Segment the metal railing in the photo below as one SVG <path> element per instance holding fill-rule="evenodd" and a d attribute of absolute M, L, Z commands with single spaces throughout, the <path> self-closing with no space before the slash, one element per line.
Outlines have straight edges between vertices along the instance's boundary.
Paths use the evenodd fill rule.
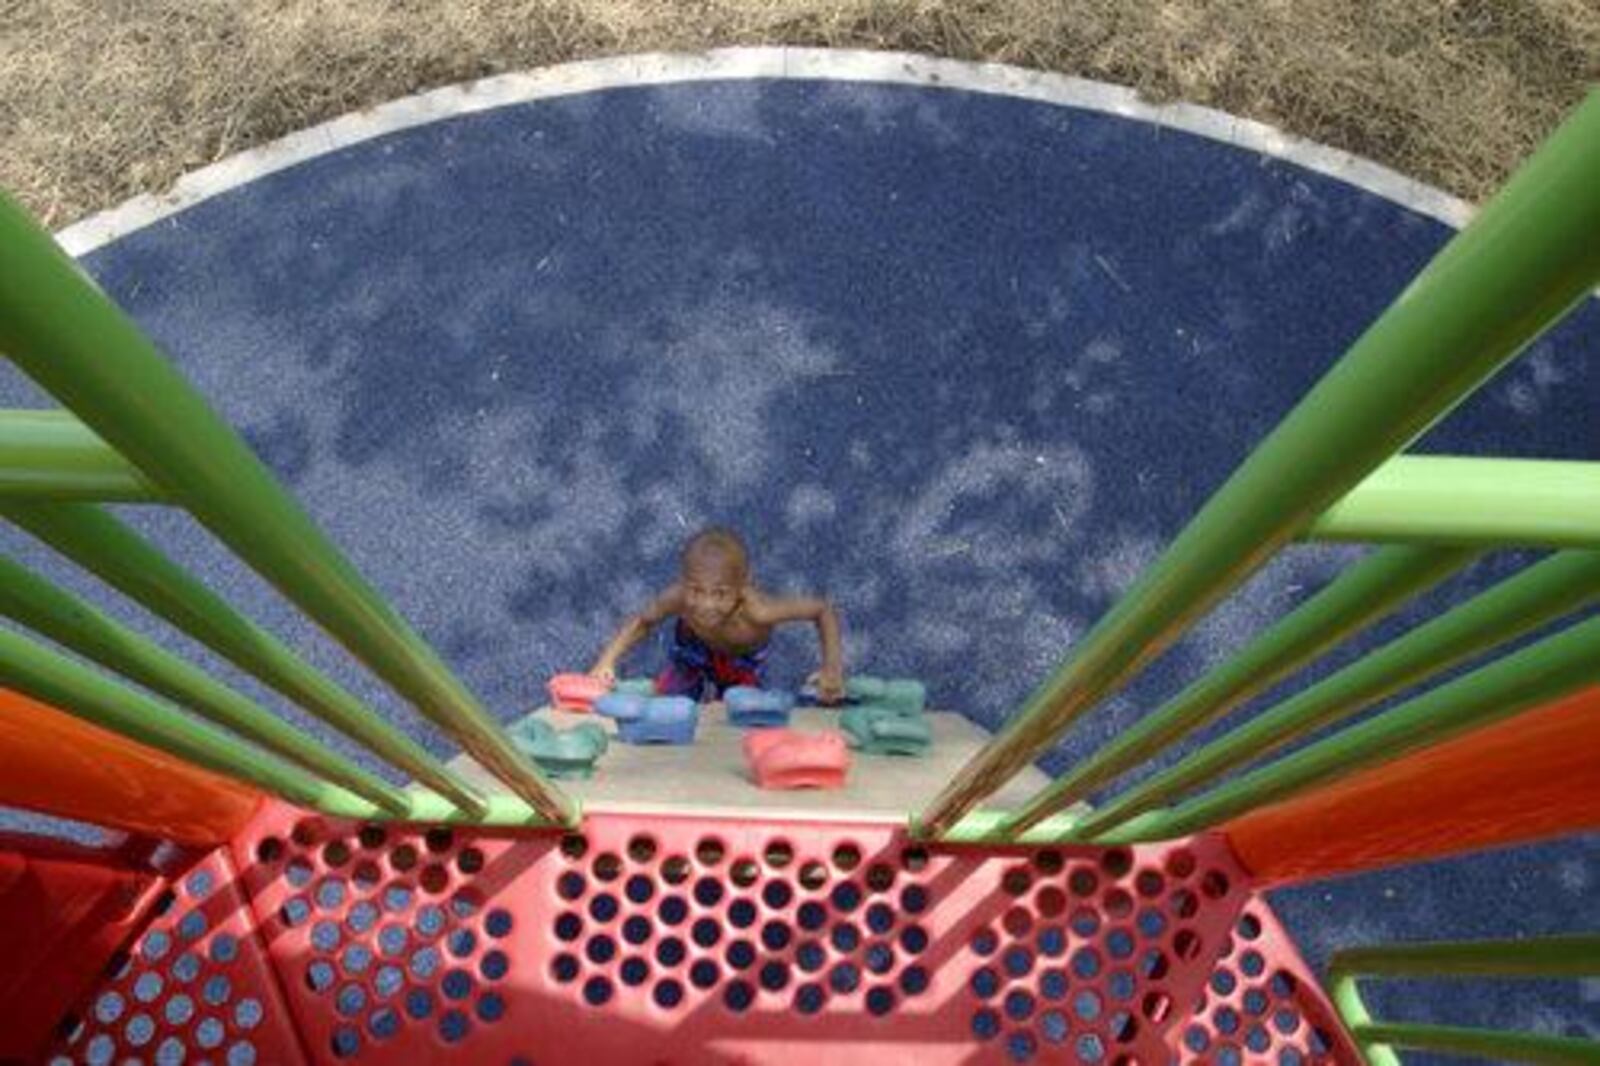
<path fill-rule="evenodd" d="M 271 714 L 9 560 L 0 560 L 0 612 L 171 700 L 171 705 L 111 679 L 17 633 L 0 633 L 0 684 L 313 809 L 362 816 L 487 818 L 571 824 L 577 806 L 546 780 L 442 661 L 340 554 L 264 465 L 128 319 L 12 201 L 0 194 L 0 352 L 65 406 L 66 411 L 0 412 L 0 514 L 434 790 L 435 796 L 402 792 L 286 727 Z M 110 501 L 156 502 L 181 507 L 476 759 L 520 800 L 521 811 L 492 801 L 198 582 L 96 504 Z M 194 721 L 178 707 L 224 727 Z"/>

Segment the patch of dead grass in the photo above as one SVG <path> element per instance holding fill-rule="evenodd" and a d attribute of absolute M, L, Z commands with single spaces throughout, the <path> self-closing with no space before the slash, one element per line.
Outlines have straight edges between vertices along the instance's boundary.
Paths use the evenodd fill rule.
<path fill-rule="evenodd" d="M 1158 3 L 1063 0 L 455 0 L 0 0 L 0 182 L 53 228 L 137 194 L 162 190 L 187 170 L 341 114 L 426 88 L 575 59 L 647 51 L 695 51 L 731 45 L 776 44 L 902 50 L 1023 65 L 1128 84 L 1153 99 L 1186 99 L 1272 123 L 1295 133 L 1361 154 L 1473 200 L 1489 192 L 1600 76 L 1600 0 L 1164 0 Z"/>

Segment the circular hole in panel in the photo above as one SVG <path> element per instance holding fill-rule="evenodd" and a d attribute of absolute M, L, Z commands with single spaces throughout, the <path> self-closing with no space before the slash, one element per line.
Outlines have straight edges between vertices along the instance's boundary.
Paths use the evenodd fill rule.
<path fill-rule="evenodd" d="M 771 909 L 778 910 L 785 908 L 793 901 L 793 889 L 784 881 L 772 881 L 765 885 L 762 891 L 763 902 Z"/>
<path fill-rule="evenodd" d="M 1249 1050 L 1259 1055 L 1270 1049 L 1272 1042 L 1272 1038 L 1265 1028 L 1257 1025 L 1252 1027 L 1247 1031 L 1244 1043 Z"/>
<path fill-rule="evenodd" d="M 422 948 L 412 954 L 409 965 L 411 973 L 417 978 L 425 980 L 432 977 L 442 965 L 443 959 L 437 948 L 430 945 Z"/>
<path fill-rule="evenodd" d="M 852 843 L 846 842 L 838 845 L 834 848 L 831 858 L 834 867 L 843 872 L 848 873 L 854 870 L 861 863 L 861 853 L 859 847 Z"/>
<path fill-rule="evenodd" d="M 1290 1008 L 1282 1008 L 1274 1012 L 1272 1021 L 1275 1028 L 1284 1035 L 1291 1035 L 1300 1026 L 1300 1017 L 1297 1011 Z"/>
<path fill-rule="evenodd" d="M 721 938 L 721 929 L 718 922 L 710 918 L 701 918 L 694 922 L 690 931 L 691 938 L 699 947 L 708 948 L 715 946 Z"/>
<path fill-rule="evenodd" d="M 564 900 L 573 901 L 583 896 L 587 888 L 587 881 L 584 875 L 578 871 L 568 870 L 561 874 L 557 879 L 556 887 L 558 895 Z"/>
<path fill-rule="evenodd" d="M 585 948 L 586 957 L 593 963 L 597 965 L 602 965 L 610 961 L 616 955 L 616 945 L 614 940 L 602 934 L 589 938 Z"/>
<path fill-rule="evenodd" d="M 317 827 L 312 819 L 302 819 L 295 824 L 290 835 L 293 842 L 303 848 L 313 845 L 317 839 Z"/>
<path fill-rule="evenodd" d="M 1002 957 L 1002 966 L 1011 977 L 1023 977 L 1031 971 L 1034 961 L 1032 952 L 1023 946 L 1014 945 L 1007 948 Z"/>
<path fill-rule="evenodd" d="M 1253 941 L 1260 936 L 1262 929 L 1260 920 L 1255 916 L 1247 912 L 1239 919 L 1236 929 L 1241 938 L 1248 941 Z"/>
<path fill-rule="evenodd" d="M 741 888 L 748 888 L 755 884 L 760 875 L 760 868 L 756 861 L 748 858 L 736 860 L 732 865 L 729 877 L 735 886 Z"/>
<path fill-rule="evenodd" d="M 484 930 L 490 936 L 497 939 L 503 938 L 509 934 L 513 926 L 513 919 L 510 912 L 502 908 L 497 908 L 490 911 L 487 915 L 484 922 Z"/>
<path fill-rule="evenodd" d="M 1139 971 L 1142 976 L 1151 981 L 1158 981 L 1164 979 L 1170 968 L 1169 960 L 1164 952 L 1158 949 L 1151 949 L 1144 954 L 1139 965 Z"/>
<path fill-rule="evenodd" d="M 1107 915 L 1115 919 L 1123 919 L 1132 914 L 1134 909 L 1134 901 L 1132 895 L 1118 887 L 1110 890 L 1105 894 L 1102 905 Z"/>
<path fill-rule="evenodd" d="M 1229 879 L 1222 871 L 1213 869 L 1207 871 L 1201 879 L 1200 886 L 1202 893 L 1212 899 L 1220 899 L 1227 895 L 1230 887 Z"/>
<path fill-rule="evenodd" d="M 1038 1025 L 1041 1036 L 1048 1042 L 1054 1044 L 1059 1044 L 1065 1041 L 1069 1032 L 1069 1026 L 1066 1018 L 1060 1011 L 1050 1010 L 1041 1013 L 1039 1018 Z"/>
<path fill-rule="evenodd" d="M 1067 943 L 1066 933 L 1058 926 L 1049 926 L 1040 930 L 1036 941 L 1040 954 L 1051 957 L 1058 957 L 1065 953 Z"/>
<path fill-rule="evenodd" d="M 408 872 L 416 866 L 418 859 L 418 853 L 415 847 L 409 843 L 402 843 L 391 850 L 389 854 L 389 862 L 391 867 L 398 872 Z"/>
<path fill-rule="evenodd" d="M 374 976 L 373 985 L 375 994 L 380 998 L 387 998 L 399 992 L 404 983 L 404 975 L 402 970 L 397 966 L 390 964 L 379 967 Z"/>
<path fill-rule="evenodd" d="M 619 968 L 619 976 L 624 984 L 631 987 L 636 987 L 642 984 L 649 978 L 649 965 L 644 959 L 637 957 L 630 957 L 622 962 Z"/>
<path fill-rule="evenodd" d="M 669 885 L 679 885 L 688 880 L 692 869 L 690 862 L 685 856 L 671 856 L 662 863 L 661 874 L 663 881 Z"/>
<path fill-rule="evenodd" d="M 457 857 L 457 868 L 462 874 L 471 875 L 478 873 L 485 867 L 485 856 L 479 848 L 469 846 L 461 850 Z"/>
<path fill-rule="evenodd" d="M 425 867 L 419 877 L 419 885 L 424 891 L 435 895 L 443 893 L 449 885 L 449 876 L 444 866 L 440 864 L 434 863 Z"/>
<path fill-rule="evenodd" d="M 1167 873 L 1174 878 L 1182 879 L 1191 876 L 1196 867 L 1196 861 L 1192 852 L 1183 848 L 1176 848 L 1167 855 L 1164 864 Z"/>
<path fill-rule="evenodd" d="M 1172 1005 L 1172 998 L 1163 992 L 1152 991 L 1144 996 L 1141 1007 L 1143 1015 L 1151 1021 L 1159 1025 L 1163 1023 L 1170 1013 Z"/>
<path fill-rule="evenodd" d="M 665 1009 L 672 1009 L 681 1003 L 684 995 L 683 985 L 674 979 L 669 978 L 657 983 L 651 996 L 656 1004 Z"/>
<path fill-rule="evenodd" d="M 721 862 L 727 852 L 721 840 L 713 837 L 702 838 L 697 844 L 695 851 L 695 858 L 703 866 L 714 866 Z"/>
<path fill-rule="evenodd" d="M 384 889 L 382 896 L 384 908 L 392 913 L 400 913 L 410 908 L 414 900 L 414 892 L 406 885 L 391 885 Z"/>
<path fill-rule="evenodd" d="M 616 917 L 620 910 L 620 904 L 616 898 L 608 893 L 599 893 L 591 898 L 588 909 L 591 916 L 594 920 L 604 923 L 610 921 Z"/>
<path fill-rule="evenodd" d="M 1199 907 L 1199 902 L 1195 895 L 1187 889 L 1178 889 L 1172 893 L 1169 899 L 1169 906 L 1174 914 L 1181 919 L 1188 919 L 1194 917 Z"/>
<path fill-rule="evenodd" d="M 883 902 L 877 902 L 868 907 L 865 913 L 865 921 L 869 929 L 873 932 L 880 935 L 886 934 L 894 927 L 896 916 L 893 908 Z"/>
<path fill-rule="evenodd" d="M 385 1006 L 373 1011 L 368 1020 L 368 1031 L 374 1037 L 381 1040 L 394 1036 L 399 1030 L 401 1023 L 399 1013 L 392 1008 Z"/>
<path fill-rule="evenodd" d="M 969 987 L 974 995 L 983 999 L 987 999 L 993 996 L 998 992 L 1001 983 L 999 975 L 992 969 L 988 967 L 981 967 L 973 972 L 969 980 Z"/>
<path fill-rule="evenodd" d="M 322 855 L 324 864 L 330 867 L 338 867 L 348 862 L 351 856 L 351 850 L 348 844 L 343 840 L 333 840 L 324 847 Z"/>
<path fill-rule="evenodd" d="M 439 1035 L 447 1043 L 458 1043 L 466 1037 L 470 1030 L 470 1024 L 465 1013 L 459 1009 L 450 1009 L 441 1014 L 439 1024 Z"/>
<path fill-rule="evenodd" d="M 462 1000 L 472 993 L 473 986 L 472 977 L 464 970 L 454 969 L 447 972 L 442 979 L 440 987 L 444 996 L 452 1000 Z"/>
<path fill-rule="evenodd" d="M 1159 911 L 1152 908 L 1146 908 L 1139 913 L 1136 923 L 1139 932 L 1147 938 L 1153 939 L 1161 936 L 1167 930 L 1167 922 L 1165 916 Z"/>
<path fill-rule="evenodd" d="M 1016 866 L 1005 871 L 1001 880 L 1001 887 L 1005 893 L 1014 897 L 1019 897 L 1027 893 L 1032 885 L 1032 875 L 1026 867 Z"/>
<path fill-rule="evenodd" d="M 1269 1001 L 1265 992 L 1258 988 L 1250 988 L 1242 998 L 1242 1005 L 1247 1014 L 1257 1017 L 1264 1015 L 1268 1009 Z"/>
<path fill-rule="evenodd" d="M 814 941 L 806 941 L 799 946 L 796 951 L 796 961 L 800 968 L 807 972 L 817 972 L 825 965 L 827 956 L 825 949 L 818 943 Z"/>
<path fill-rule="evenodd" d="M 435 854 L 441 854 L 448 851 L 454 845 L 454 834 L 449 828 L 437 826 L 427 830 L 424 836 L 424 842 L 427 850 Z"/>
<path fill-rule="evenodd" d="M 1237 1032 L 1240 1026 L 1240 1019 L 1238 1013 L 1231 1007 L 1224 1005 L 1217 1008 L 1212 1015 L 1213 1027 L 1219 1032 L 1230 1036 Z"/>
<path fill-rule="evenodd" d="M 882 986 L 870 988 L 864 997 L 868 1011 L 875 1016 L 884 1016 L 891 1012 L 895 1005 L 895 997 L 892 989 Z"/>
<path fill-rule="evenodd" d="M 300 897 L 293 897 L 285 902 L 279 910 L 279 919 L 285 926 L 294 927 L 302 924 L 309 919 L 312 912 L 310 904 L 304 899 Z"/>
<path fill-rule="evenodd" d="M 658 915 L 661 921 L 670 926 L 676 926 L 685 920 L 689 911 L 687 903 L 680 897 L 673 896 L 662 899 L 658 907 Z"/>
<path fill-rule="evenodd" d="M 791 844 L 784 840 L 775 840 L 768 843 L 763 852 L 763 861 L 770 867 L 774 869 L 785 869 L 794 859 L 794 850 Z"/>
<path fill-rule="evenodd" d="M 338 1026 L 334 1030 L 330 1040 L 330 1045 L 333 1055 L 337 1058 L 347 1058 L 356 1054 L 360 1049 L 360 1035 L 352 1026 Z"/>
<path fill-rule="evenodd" d="M 1024 937 L 1032 930 L 1033 918 L 1027 909 L 1020 907 L 1013 907 L 1006 911 L 1002 918 L 1002 925 L 1006 932 L 1013 937 Z"/>
<path fill-rule="evenodd" d="M 585 982 L 582 993 L 585 1001 L 592 1006 L 601 1006 L 608 1002 L 613 994 L 613 987 L 610 981 L 602 976 L 595 976 L 590 978 Z"/>
<path fill-rule="evenodd" d="M 999 937 L 993 930 L 985 928 L 976 930 L 972 935 L 970 943 L 971 948 L 976 954 L 986 957 L 993 954 L 998 949 Z"/>
<path fill-rule="evenodd" d="M 1096 977 L 1101 972 L 1102 961 L 1098 951 L 1091 947 L 1083 947 L 1073 954 L 1071 962 L 1071 968 L 1074 974 L 1080 978 L 1087 980 Z"/>
<path fill-rule="evenodd" d="M 1138 894 L 1146 898 L 1155 898 L 1161 895 L 1165 889 L 1165 880 L 1160 873 L 1155 870 L 1146 868 L 1139 871 L 1135 878 L 1135 888 Z"/>
<path fill-rule="evenodd" d="M 860 974 L 859 969 L 853 964 L 849 962 L 838 962 L 829 973 L 828 980 L 829 985 L 835 992 L 846 994 L 854 991 L 859 986 Z"/>
<path fill-rule="evenodd" d="M 366 972 L 370 967 L 373 960 L 373 954 L 370 948 L 359 942 L 348 945 L 342 955 L 341 962 L 343 968 L 347 974 L 358 975 Z"/>
<path fill-rule="evenodd" d="M 883 893 L 889 891 L 893 886 L 896 877 L 896 873 L 893 867 L 884 863 L 873 863 L 868 867 L 864 879 L 868 889 L 875 893 Z"/>
<path fill-rule="evenodd" d="M 1086 867 L 1078 867 L 1073 870 L 1068 878 L 1068 888 L 1075 895 L 1086 898 L 1092 896 L 1097 891 L 1099 884 L 1099 879 L 1094 871 Z"/>
<path fill-rule="evenodd" d="M 1101 854 L 1100 866 L 1112 878 L 1120 878 L 1126 875 L 1133 867 L 1133 856 L 1130 850 L 1121 847 L 1108 849 Z"/>
<path fill-rule="evenodd" d="M 929 984 L 929 976 L 927 970 L 922 966 L 913 964 L 903 969 L 900 975 L 899 982 L 902 991 L 908 995 L 917 995 L 925 991 Z"/>
<path fill-rule="evenodd" d="M 656 956 L 657 962 L 664 966 L 671 967 L 681 964 L 686 954 L 686 948 L 682 941 L 675 937 L 667 937 L 658 943 L 656 950 Z"/>
<path fill-rule="evenodd" d="M 509 969 L 509 957 L 503 952 L 496 949 L 486 953 L 480 963 L 480 972 L 487 980 L 498 980 L 504 977 Z"/>
<path fill-rule="evenodd" d="M 636 874 L 630 877 L 624 885 L 624 895 L 632 902 L 636 904 L 645 904 L 654 896 L 654 884 L 648 876 Z"/>
<path fill-rule="evenodd" d="M 754 999 L 754 990 L 747 982 L 740 980 L 733 980 L 725 989 L 723 997 L 724 1004 L 731 1010 L 738 1012 L 742 1012 L 750 1006 Z"/>
<path fill-rule="evenodd" d="M 1052 885 L 1040 889 L 1035 898 L 1035 905 L 1042 917 L 1049 918 L 1056 918 L 1065 912 L 1067 907 L 1067 896 L 1060 888 Z"/>
<path fill-rule="evenodd" d="M 315 960 L 306 968 L 305 981 L 308 987 L 314 992 L 324 992 L 336 981 L 336 972 L 332 964 L 324 960 Z M 208 995 L 206 1001 L 216 1005 Z"/>
<path fill-rule="evenodd" d="M 919 954 L 928 946 L 929 937 L 925 929 L 918 925 L 911 925 L 903 929 L 900 936 L 901 947 L 913 955 Z"/>
<path fill-rule="evenodd" d="M 830 940 L 836 950 L 847 954 L 854 951 L 861 941 L 859 930 L 852 923 L 844 922 L 834 925 L 830 935 Z"/>
<path fill-rule="evenodd" d="M 1069 920 L 1069 926 L 1076 935 L 1085 938 L 1092 937 L 1100 929 L 1100 920 L 1098 912 L 1094 909 L 1089 907 L 1080 907 L 1074 910 Z"/>
<path fill-rule="evenodd" d="M 387 833 L 382 826 L 374 824 L 367 824 L 360 828 L 357 835 L 358 842 L 364 849 L 373 850 L 382 848 L 387 842 Z"/>
<path fill-rule="evenodd" d="M 654 838 L 646 834 L 639 834 L 629 839 L 626 848 L 626 852 L 630 860 L 636 863 L 643 864 L 648 863 L 653 860 L 657 852 L 657 844 Z"/>
<path fill-rule="evenodd" d="M 310 938 L 313 947 L 320 951 L 331 952 L 337 949 L 341 940 L 341 936 L 338 925 L 333 920 L 323 920 L 318 922 L 312 927 Z"/>
<path fill-rule="evenodd" d="M 592 868 L 593 874 L 597 880 L 607 883 L 614 881 L 622 874 L 622 861 L 616 854 L 608 852 L 600 855 L 595 859 Z"/>
<path fill-rule="evenodd" d="M 1137 988 L 1137 980 L 1130 971 L 1120 969 L 1112 972 L 1109 976 L 1106 986 L 1108 991 L 1113 998 L 1122 1001 L 1127 1001 L 1132 998 Z"/>
<path fill-rule="evenodd" d="M 352 905 L 346 915 L 345 924 L 353 933 L 364 934 L 372 929 L 376 925 L 381 913 L 377 905 L 367 900 L 361 900 Z"/>
<path fill-rule="evenodd" d="M 863 898 L 862 890 L 852 882 L 846 881 L 835 885 L 829 896 L 830 902 L 835 909 L 845 913 L 849 913 L 859 906 Z"/>
<path fill-rule="evenodd" d="M 569 860 L 575 861 L 584 857 L 588 849 L 588 840 L 583 834 L 570 833 L 563 836 L 559 846 L 561 854 Z"/>
<path fill-rule="evenodd" d="M 624 921 L 621 928 L 622 938 L 628 943 L 634 945 L 640 945 L 644 943 L 651 937 L 652 927 L 648 919 L 635 914 Z"/>
<path fill-rule="evenodd" d="M 314 897 L 318 906 L 326 910 L 333 910 L 342 906 L 347 898 L 347 889 L 346 882 L 340 878 L 326 878 L 318 884 L 314 893 Z"/>
<path fill-rule="evenodd" d="M 826 907 L 815 901 L 804 902 L 797 910 L 796 915 L 797 924 L 803 929 L 810 931 L 815 931 L 823 927 L 826 923 L 828 915 Z"/>
<path fill-rule="evenodd" d="M 1197 933 L 1190 929 L 1180 929 L 1173 938 L 1173 950 L 1178 958 L 1187 961 L 1197 958 L 1203 944 Z"/>
<path fill-rule="evenodd" d="M 1279 1050 L 1278 1061 L 1279 1066 L 1305 1066 L 1305 1059 L 1303 1053 L 1296 1048 L 1286 1047 Z"/>
<path fill-rule="evenodd" d="M 1236 977 L 1229 969 L 1219 968 L 1212 973 L 1209 982 L 1211 988 L 1218 996 L 1226 996 L 1231 994 L 1237 985 Z"/>
<path fill-rule="evenodd" d="M 1007 1053 L 1014 1062 L 1026 1062 L 1031 1060 L 1037 1050 L 1037 1045 L 1032 1033 L 1026 1030 L 1015 1030 L 1007 1036 L 1006 1045 Z"/>
<path fill-rule="evenodd" d="M 692 964 L 689 971 L 690 982 L 698 989 L 708 989 L 714 986 L 720 978 L 720 969 L 713 960 L 702 958 Z"/>
<path fill-rule="evenodd" d="M 754 924 L 760 914 L 754 903 L 745 899 L 736 899 L 730 903 L 728 910 L 728 922 L 736 928 L 745 929 Z"/>
<path fill-rule="evenodd" d="M 285 851 L 284 843 L 278 838 L 268 836 L 259 842 L 256 849 L 256 855 L 258 862 L 265 864 L 275 863 L 281 860 Z"/>
<path fill-rule="evenodd" d="M 918 914 L 924 911 L 928 904 L 927 890 L 921 885 L 912 884 L 907 886 L 902 890 L 900 898 L 902 911 L 908 914 Z"/>
<path fill-rule="evenodd" d="M 357 863 L 352 872 L 352 881 L 357 890 L 364 892 L 369 892 L 375 889 L 381 881 L 382 873 L 377 863 L 369 859 L 364 859 Z"/>
<path fill-rule="evenodd" d="M 771 960 L 762 965 L 758 979 L 761 986 L 768 991 L 780 991 L 788 985 L 790 975 L 788 966 L 780 960 Z"/>
<path fill-rule="evenodd" d="M 713 907 L 720 903 L 724 895 L 724 889 L 722 883 L 714 877 L 704 877 L 695 883 L 693 894 L 694 898 L 701 906 L 709 908 Z"/>
<path fill-rule="evenodd" d="M 816 861 L 812 861 L 802 864 L 797 878 L 802 887 L 810 891 L 815 891 L 820 889 L 825 885 L 828 878 L 827 868 L 821 863 Z"/>
<path fill-rule="evenodd" d="M 930 860 L 929 850 L 921 845 L 914 845 L 904 848 L 901 853 L 900 860 L 902 868 L 909 873 L 916 874 L 926 869 Z"/>
<path fill-rule="evenodd" d="M 804 1015 L 811 1015 L 819 1012 L 825 1004 L 826 994 L 820 985 L 809 983 L 798 986 L 796 990 L 794 1001 L 795 1010 Z"/>
<path fill-rule="evenodd" d="M 1114 958 L 1121 960 L 1130 958 L 1133 954 L 1137 945 L 1133 936 L 1127 929 L 1119 927 L 1109 931 L 1105 940 L 1107 952 Z"/>
<path fill-rule="evenodd" d="M 1111 1016 L 1108 1025 L 1108 1031 L 1113 1038 L 1120 1043 L 1125 1043 L 1134 1039 L 1138 1032 L 1138 1022 L 1131 1014 L 1125 1011 L 1119 1011 Z"/>
<path fill-rule="evenodd" d="M 761 940 L 763 944 L 769 951 L 776 952 L 781 951 L 788 946 L 792 938 L 791 930 L 785 922 L 773 920 L 763 926 L 761 933 Z"/>
<path fill-rule="evenodd" d="M 756 953 L 754 946 L 747 941 L 733 941 L 728 947 L 725 956 L 729 966 L 737 970 L 747 969 L 755 963 Z"/>
<path fill-rule="evenodd" d="M 971 1026 L 974 1036 L 981 1040 L 989 1040 L 993 1038 L 1000 1032 L 1001 1022 L 998 1012 L 988 1008 L 982 1008 L 974 1013 Z"/>
<path fill-rule="evenodd" d="M 191 910 L 185 914 L 178 924 L 177 933 L 180 939 L 191 941 L 203 936 L 207 928 L 207 921 L 203 913 L 198 910 Z"/>
<path fill-rule="evenodd" d="M 477 935 L 469 928 L 459 928 L 452 931 L 446 939 L 447 950 L 454 956 L 458 958 L 464 958 L 471 955 L 477 946 Z"/>
<path fill-rule="evenodd" d="M 1040 994 L 1043 998 L 1055 1001 L 1059 1001 L 1065 997 L 1069 986 L 1068 980 L 1064 972 L 1058 969 L 1047 969 L 1040 974 L 1039 988 Z"/>
<path fill-rule="evenodd" d="M 415 1020 L 422 1020 L 428 1017 L 432 1012 L 434 1005 L 433 995 L 429 990 L 421 988 L 412 988 L 407 993 L 405 1000 L 405 1010 L 408 1016 Z M 573 959 L 573 975 L 576 975 L 576 963 Z"/>
<path fill-rule="evenodd" d="M 407 948 L 409 943 L 409 935 L 405 927 L 392 923 L 380 928 L 377 939 L 380 952 L 387 957 L 393 958 L 401 956 Z"/>
<path fill-rule="evenodd" d="M 359 984 L 351 983 L 340 987 L 335 998 L 335 1009 L 342 1015 L 348 1017 L 358 1014 L 365 1008 L 367 1001 L 367 993 L 365 987 Z"/>
<path fill-rule="evenodd" d="M 1298 987 L 1298 980 L 1287 971 L 1281 970 L 1275 972 L 1269 983 L 1269 989 L 1274 996 L 1280 999 L 1288 999 L 1296 994 Z"/>
<path fill-rule="evenodd" d="M 1254 950 L 1250 950 L 1243 953 L 1239 960 L 1239 970 L 1247 976 L 1253 978 L 1260 976 L 1265 967 L 1264 960 L 1260 953 Z"/>

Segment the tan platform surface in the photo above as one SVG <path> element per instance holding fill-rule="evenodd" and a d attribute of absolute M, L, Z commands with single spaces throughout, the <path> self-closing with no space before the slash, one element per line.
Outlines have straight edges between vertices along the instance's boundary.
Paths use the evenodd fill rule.
<path fill-rule="evenodd" d="M 739 744 L 745 731 L 728 724 L 722 704 L 703 706 L 695 745 L 626 745 L 615 739 L 600 760 L 592 780 L 560 780 L 561 787 L 588 806 L 670 810 L 743 809 L 767 814 L 798 813 L 836 817 L 900 818 L 923 808 L 988 739 L 989 734 L 956 712 L 928 712 L 934 744 L 925 758 L 864 755 L 856 751 L 845 788 L 838 790 L 765 791 L 750 780 Z M 988 809 L 1013 808 L 1049 783 L 1048 776 L 1031 766 L 982 805 Z M 795 711 L 790 724 L 807 732 L 837 727 L 838 711 L 810 708 Z M 471 782 L 496 791 L 504 788 L 468 756 L 462 754 L 448 764 Z M 601 716 L 543 709 L 534 713 L 562 729 L 583 721 L 598 721 L 614 734 L 613 722 Z"/>

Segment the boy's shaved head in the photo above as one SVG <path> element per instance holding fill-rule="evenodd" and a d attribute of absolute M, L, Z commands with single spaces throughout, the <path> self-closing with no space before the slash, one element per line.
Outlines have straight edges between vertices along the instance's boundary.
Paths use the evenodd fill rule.
<path fill-rule="evenodd" d="M 681 565 L 686 569 L 696 563 L 708 563 L 714 560 L 720 561 L 737 573 L 739 580 L 744 580 L 749 574 L 748 552 L 741 538 L 731 530 L 723 527 L 710 527 L 695 534 L 684 547 L 681 558 Z"/>

